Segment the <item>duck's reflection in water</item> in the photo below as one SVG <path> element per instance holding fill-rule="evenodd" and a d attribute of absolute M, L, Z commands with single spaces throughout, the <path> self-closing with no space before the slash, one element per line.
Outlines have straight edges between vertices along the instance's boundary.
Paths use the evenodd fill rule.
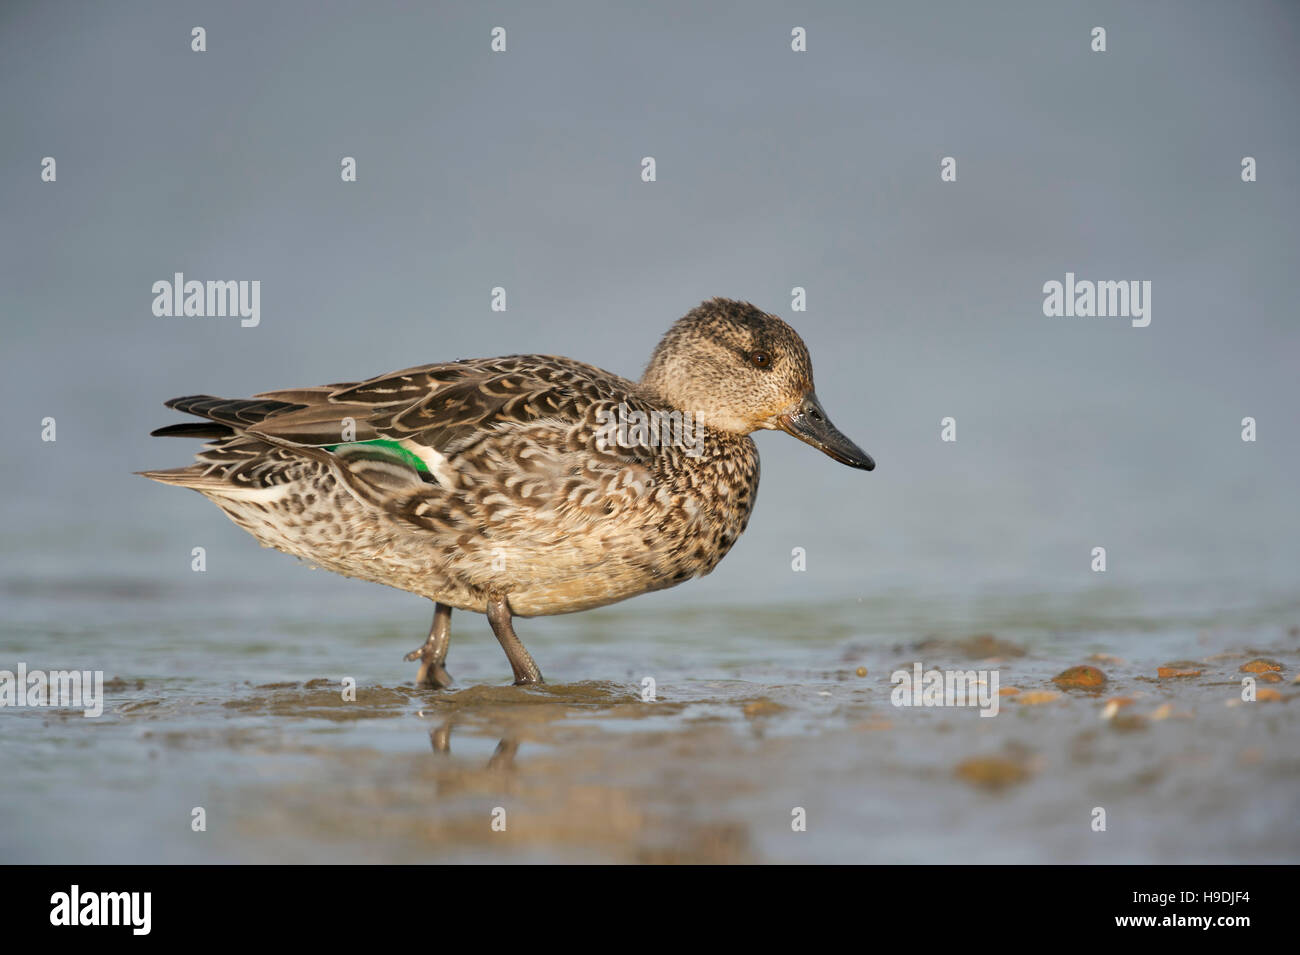
<path fill-rule="evenodd" d="M 486 768 L 498 770 L 514 770 L 515 760 L 520 744 L 517 738 L 508 736 L 499 740 L 498 745 L 486 764 Z M 452 731 L 455 724 L 455 720 L 447 720 L 430 731 L 430 740 L 433 751 L 440 754 L 450 755 L 451 751 L 450 747 Z"/>

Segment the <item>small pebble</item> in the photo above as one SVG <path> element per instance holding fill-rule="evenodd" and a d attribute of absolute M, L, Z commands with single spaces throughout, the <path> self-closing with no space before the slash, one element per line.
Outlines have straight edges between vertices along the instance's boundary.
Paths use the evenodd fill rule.
<path fill-rule="evenodd" d="M 1148 726 L 1148 719 L 1138 714 L 1124 713 L 1118 715 L 1108 722 L 1112 729 L 1123 732 L 1142 730 Z"/>
<path fill-rule="evenodd" d="M 854 729 L 865 731 L 881 731 L 891 729 L 893 724 L 889 720 L 877 718 L 858 724 Z"/>
<path fill-rule="evenodd" d="M 956 767 L 956 775 L 970 784 L 984 788 L 996 790 L 1025 780 L 1028 776 L 1028 771 L 1020 762 L 1001 756 L 981 756 L 966 759 Z"/>
<path fill-rule="evenodd" d="M 1106 678 L 1103 672 L 1094 666 L 1083 665 L 1069 668 L 1054 677 L 1053 682 L 1064 689 L 1094 689 L 1106 684 Z"/>
<path fill-rule="evenodd" d="M 1059 698 L 1060 694 L 1053 691 L 1030 691 L 1021 693 L 1015 697 L 1017 702 L 1029 705 L 1040 704 L 1050 702 Z"/>
<path fill-rule="evenodd" d="M 1113 718 L 1119 711 L 1124 706 L 1132 705 L 1135 701 L 1133 697 L 1114 697 L 1107 701 L 1101 713 L 1102 718 L 1108 720 Z"/>
<path fill-rule="evenodd" d="M 1089 660 L 1093 662 L 1114 665 L 1122 665 L 1126 662 L 1121 658 L 1109 654 L 1101 653 L 1097 653 L 1090 656 Z"/>
<path fill-rule="evenodd" d="M 855 672 L 858 677 L 866 677 L 868 674 L 868 669 L 864 666 L 859 666 Z"/>
<path fill-rule="evenodd" d="M 1258 658 L 1240 666 L 1240 672 L 1262 673 L 1269 671 L 1279 671 L 1283 669 L 1282 665 L 1274 661 L 1262 658 Z"/>

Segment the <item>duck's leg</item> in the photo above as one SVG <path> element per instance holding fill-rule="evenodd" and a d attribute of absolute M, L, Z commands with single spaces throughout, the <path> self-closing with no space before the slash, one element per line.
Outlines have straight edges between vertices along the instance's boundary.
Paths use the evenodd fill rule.
<path fill-rule="evenodd" d="M 512 623 L 512 615 L 506 595 L 494 594 L 489 596 L 486 613 L 493 631 L 506 654 L 515 676 L 515 685 L 526 685 L 544 682 L 540 670 L 513 630 Z"/>
<path fill-rule="evenodd" d="M 505 738 L 500 740 L 493 755 L 487 763 L 487 769 L 499 769 L 508 770 L 513 768 L 516 754 L 519 748 L 519 740 L 512 738 Z"/>
<path fill-rule="evenodd" d="M 447 720 L 430 732 L 430 740 L 433 750 L 438 753 L 446 754 L 450 752 L 450 742 L 453 725 L 453 721 Z"/>
<path fill-rule="evenodd" d="M 443 689 L 448 688 L 453 681 L 444 665 L 448 650 L 450 630 L 451 607 L 441 603 L 436 603 L 435 613 L 429 636 L 423 645 L 405 656 L 405 660 L 409 662 L 417 659 L 421 661 L 415 685 Z"/>

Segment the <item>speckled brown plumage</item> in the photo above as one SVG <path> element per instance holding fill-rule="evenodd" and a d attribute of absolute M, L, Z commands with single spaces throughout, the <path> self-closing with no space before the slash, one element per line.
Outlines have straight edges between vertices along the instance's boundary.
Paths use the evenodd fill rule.
<path fill-rule="evenodd" d="M 746 303 L 715 299 L 692 311 L 666 334 L 639 383 L 581 362 L 556 356 L 520 355 L 422 366 L 360 382 L 269 392 L 244 401 L 195 396 L 171 400 L 167 406 L 207 419 L 154 432 L 210 439 L 193 466 L 144 474 L 153 479 L 196 489 L 261 542 L 335 572 L 419 593 L 445 606 L 485 613 L 494 597 L 502 601 L 492 626 L 506 644 L 497 618 L 563 613 L 598 607 L 706 574 L 725 556 L 748 523 L 759 483 L 759 454 L 748 433 L 761 428 L 783 428 L 812 394 L 812 366 L 803 343 L 790 326 Z M 666 446 L 633 432 L 620 445 L 605 424 L 635 414 L 690 412 L 701 427 Z"/>

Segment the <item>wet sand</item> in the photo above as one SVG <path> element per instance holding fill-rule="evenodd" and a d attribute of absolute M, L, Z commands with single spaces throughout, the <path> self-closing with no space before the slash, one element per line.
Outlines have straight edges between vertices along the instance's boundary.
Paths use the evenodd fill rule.
<path fill-rule="evenodd" d="M 1300 630 L 1265 626 L 1246 644 L 1214 631 L 1186 641 L 1185 653 L 1169 655 L 1170 640 L 1148 641 L 1144 655 L 982 635 L 892 643 L 848 637 L 828 640 L 805 652 L 811 666 L 737 666 L 734 678 L 695 678 L 667 672 L 648 703 L 638 679 L 556 683 L 534 688 L 473 684 L 442 692 L 362 679 L 348 701 L 336 676 L 258 683 L 127 676 L 109 685 L 106 712 L 99 720 L 54 710 L 8 711 L 4 753 L 27 771 L 9 778 L 6 808 L 5 861 L 339 862 L 1294 862 L 1300 855 L 1300 685 Z M 890 674 L 917 661 L 928 668 L 997 670 L 999 715 L 982 718 L 976 708 L 894 706 Z M 1075 664 L 1102 671 L 1103 687 L 1065 689 L 1052 678 Z M 1246 675 L 1257 679 L 1257 702 L 1240 700 Z M 206 810 L 206 832 L 191 831 L 194 806 Z M 1093 830 L 1098 808 L 1104 809 L 1105 831 Z M 807 829 L 791 828 L 801 808 Z"/>

